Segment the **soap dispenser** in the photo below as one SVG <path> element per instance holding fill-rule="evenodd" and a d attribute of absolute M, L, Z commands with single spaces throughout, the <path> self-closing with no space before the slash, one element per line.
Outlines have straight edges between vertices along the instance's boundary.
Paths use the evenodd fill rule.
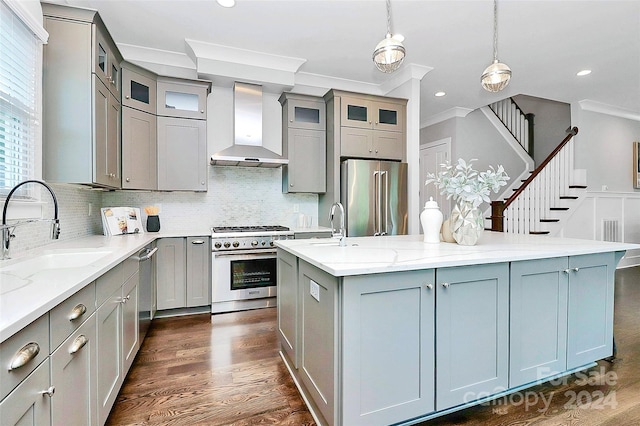
<path fill-rule="evenodd" d="M 420 215 L 420 220 L 423 230 L 425 243 L 440 243 L 440 232 L 443 221 L 443 215 L 438 206 L 437 202 L 432 199 L 434 198 L 430 196 L 430 200 L 426 202 L 423 210 Z"/>

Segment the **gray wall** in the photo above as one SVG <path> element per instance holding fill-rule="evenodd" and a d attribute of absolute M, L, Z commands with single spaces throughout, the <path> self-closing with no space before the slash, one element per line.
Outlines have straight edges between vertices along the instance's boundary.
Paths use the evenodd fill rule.
<path fill-rule="evenodd" d="M 575 167 L 579 169 L 586 169 L 588 191 L 602 191 L 605 185 L 607 191 L 630 192 L 640 192 L 633 188 L 632 176 L 634 163 L 632 145 L 633 141 L 640 141 L 640 121 L 629 119 L 583 110 L 575 106 L 572 110 L 573 120 L 579 128 L 579 132 L 576 137 L 575 160 Z"/>
<path fill-rule="evenodd" d="M 562 141 L 566 135 L 566 130 L 571 124 L 571 108 L 569 104 L 523 95 L 520 95 L 512 97 L 525 114 L 531 113 L 535 114 L 534 121 L 534 141 L 533 158 L 537 167 L 558 145 Z"/>

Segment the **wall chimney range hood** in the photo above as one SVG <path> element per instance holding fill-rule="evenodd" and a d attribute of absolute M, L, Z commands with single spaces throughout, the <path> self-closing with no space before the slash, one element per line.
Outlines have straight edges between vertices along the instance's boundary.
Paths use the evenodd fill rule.
<path fill-rule="evenodd" d="M 275 168 L 288 164 L 288 159 L 262 146 L 262 89 L 261 85 L 235 82 L 234 87 L 234 144 L 212 155 L 210 161 L 211 165 L 230 166 L 261 167 Z"/>

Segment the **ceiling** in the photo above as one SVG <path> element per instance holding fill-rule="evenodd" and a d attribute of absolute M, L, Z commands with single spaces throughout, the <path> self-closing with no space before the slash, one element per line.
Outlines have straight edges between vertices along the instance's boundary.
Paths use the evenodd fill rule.
<path fill-rule="evenodd" d="M 391 0 L 392 32 L 404 35 L 407 56 L 400 70 L 393 74 L 380 73 L 371 62 L 373 48 L 386 35 L 386 8 L 384 0 L 238 0 L 235 7 L 227 9 L 210 0 L 57 0 L 61 3 L 97 9 L 126 59 L 139 64 L 156 64 L 154 71 L 163 70 L 168 74 L 184 72 L 215 80 L 217 74 L 248 80 L 282 82 L 285 90 L 304 91 L 305 86 L 332 87 L 374 93 L 387 90 L 409 78 L 421 78 L 421 124 L 425 125 L 456 110 L 474 109 L 507 97 L 521 94 L 570 103 L 586 100 L 596 105 L 613 106 L 637 119 L 640 115 L 640 1 L 588 0 L 499 0 L 498 5 L 498 59 L 512 68 L 513 76 L 508 87 L 500 93 L 487 93 L 480 87 L 480 75 L 493 59 L 493 2 L 489 0 Z M 589 76 L 577 77 L 576 73 L 583 69 L 593 70 Z M 434 97 L 436 91 L 446 91 L 445 97 Z"/>

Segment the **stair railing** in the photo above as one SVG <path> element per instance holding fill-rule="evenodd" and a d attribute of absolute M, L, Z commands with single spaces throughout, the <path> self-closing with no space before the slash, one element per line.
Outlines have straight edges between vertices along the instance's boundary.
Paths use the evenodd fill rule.
<path fill-rule="evenodd" d="M 533 146 L 533 114 L 525 114 L 512 98 L 507 98 L 500 101 L 490 104 L 489 107 L 505 126 L 522 147 L 531 155 L 532 154 L 530 150 Z"/>
<path fill-rule="evenodd" d="M 539 224 L 545 221 L 547 213 L 554 205 L 556 200 L 563 196 L 569 187 L 573 168 L 573 157 L 574 145 L 573 138 L 578 132 L 578 127 L 568 128 L 568 134 L 554 150 L 532 173 L 514 193 L 504 201 L 492 201 L 491 206 L 491 230 L 495 231 L 525 234 L 534 233 L 539 233 Z"/>

